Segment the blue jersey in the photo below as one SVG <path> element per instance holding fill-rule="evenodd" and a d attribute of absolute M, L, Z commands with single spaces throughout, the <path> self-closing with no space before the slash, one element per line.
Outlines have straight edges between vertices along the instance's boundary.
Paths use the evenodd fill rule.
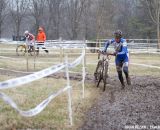
<path fill-rule="evenodd" d="M 127 43 L 125 39 L 121 38 L 119 43 L 116 42 L 115 39 L 107 40 L 105 43 L 104 51 L 106 51 L 110 44 L 111 46 L 111 43 L 114 47 L 116 53 L 117 51 L 116 60 L 116 64 L 118 64 L 120 62 L 128 62 L 128 54 Z"/>

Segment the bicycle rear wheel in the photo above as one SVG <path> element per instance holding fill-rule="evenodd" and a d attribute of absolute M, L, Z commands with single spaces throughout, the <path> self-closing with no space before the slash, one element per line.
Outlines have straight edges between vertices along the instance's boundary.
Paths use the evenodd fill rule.
<path fill-rule="evenodd" d="M 26 46 L 24 45 L 18 45 L 16 49 L 16 54 L 19 56 L 24 56 L 26 52 Z"/>
<path fill-rule="evenodd" d="M 38 56 L 39 54 L 39 50 L 35 49 L 35 47 L 33 45 L 29 50 L 30 55 L 32 56 L 36 55 L 34 56 Z"/>

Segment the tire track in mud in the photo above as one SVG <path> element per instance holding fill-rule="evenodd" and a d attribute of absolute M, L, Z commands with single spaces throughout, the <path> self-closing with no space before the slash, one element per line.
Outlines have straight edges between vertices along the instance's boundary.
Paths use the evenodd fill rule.
<path fill-rule="evenodd" d="M 83 125 L 78 128 L 78 130 L 123 130 L 128 126 L 134 126 L 132 127 L 141 126 L 145 126 L 145 130 L 150 129 L 150 126 L 159 126 L 160 124 L 160 77 L 146 76 L 131 76 L 132 80 L 132 85 L 130 86 L 126 86 L 124 90 L 121 90 L 119 81 L 115 78 L 110 78 L 109 84 L 106 86 L 106 90 L 103 94 L 103 91 L 100 97 L 99 96 L 97 102 L 93 105 L 91 109 L 87 111 L 86 116 L 84 119 L 84 121 Z"/>

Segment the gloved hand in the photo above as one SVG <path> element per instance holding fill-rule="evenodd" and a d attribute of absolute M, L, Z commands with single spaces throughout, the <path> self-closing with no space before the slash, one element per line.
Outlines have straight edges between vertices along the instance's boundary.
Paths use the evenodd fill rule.
<path fill-rule="evenodd" d="M 96 51 L 99 53 L 102 53 L 102 50 L 100 49 Z"/>
<path fill-rule="evenodd" d="M 101 52 L 102 54 L 106 52 L 105 50 L 101 50 Z"/>

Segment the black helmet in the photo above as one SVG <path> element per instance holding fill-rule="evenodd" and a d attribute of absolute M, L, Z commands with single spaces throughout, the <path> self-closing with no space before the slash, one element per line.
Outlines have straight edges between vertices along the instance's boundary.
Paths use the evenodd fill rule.
<path fill-rule="evenodd" d="M 122 31 L 118 30 L 117 29 L 114 33 L 115 38 L 121 38 L 122 36 Z"/>

